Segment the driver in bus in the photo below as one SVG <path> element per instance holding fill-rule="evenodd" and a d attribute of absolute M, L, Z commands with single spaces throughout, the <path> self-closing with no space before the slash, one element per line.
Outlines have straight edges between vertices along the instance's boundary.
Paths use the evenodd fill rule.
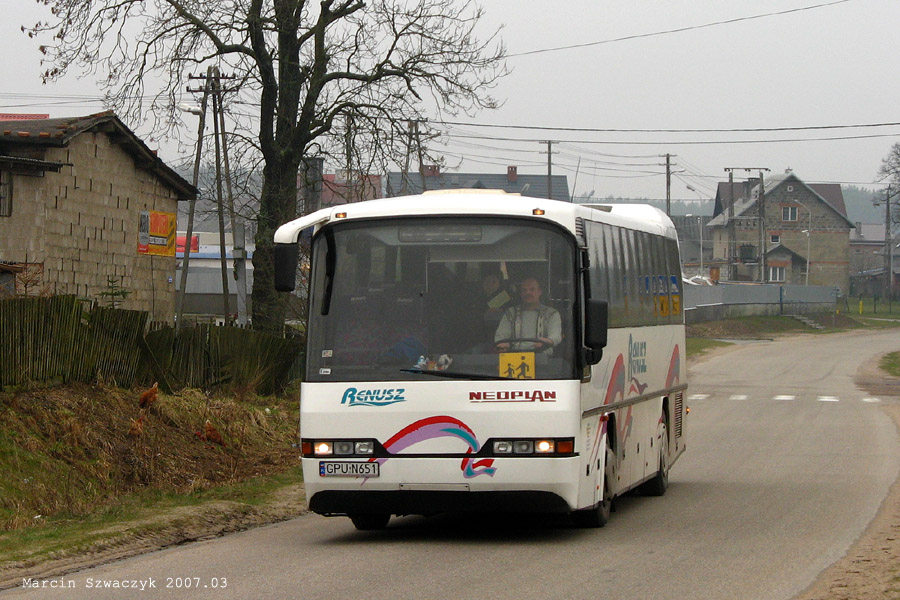
<path fill-rule="evenodd" d="M 521 303 L 506 310 L 501 318 L 494 337 L 497 349 L 501 351 L 513 350 L 517 351 L 526 350 L 542 351 L 548 354 L 552 354 L 552 347 L 562 342 L 562 331 L 560 314 L 555 308 L 541 304 L 542 289 L 537 279 L 533 277 L 527 277 L 517 286 Z"/>

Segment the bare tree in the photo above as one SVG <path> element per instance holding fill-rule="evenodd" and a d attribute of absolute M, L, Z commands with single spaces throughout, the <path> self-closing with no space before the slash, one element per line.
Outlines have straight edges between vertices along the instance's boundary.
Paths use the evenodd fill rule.
<path fill-rule="evenodd" d="M 888 180 L 891 184 L 890 195 L 889 199 L 891 203 L 890 209 L 892 225 L 895 227 L 900 225 L 900 143 L 894 143 L 887 156 L 883 158 L 879 173 L 882 177 L 882 181 Z M 879 204 L 885 200 L 885 197 L 874 200 Z"/>
<path fill-rule="evenodd" d="M 253 110 L 232 113 L 250 134 L 245 138 L 261 158 L 263 187 L 260 196 L 254 259 L 253 326 L 273 330 L 282 327 L 285 303 L 273 290 L 273 234 L 278 225 L 295 217 L 298 167 L 306 156 L 343 154 L 331 133 L 343 122 L 354 140 L 369 139 L 359 163 L 384 164 L 401 152 L 405 122 L 432 111 L 453 114 L 497 106 L 487 92 L 505 72 L 505 50 L 492 31 L 483 40 L 475 34 L 483 10 L 472 0 L 370 0 L 322 0 L 318 3 L 300 0 L 39 0 L 51 8 L 53 19 L 28 29 L 29 35 L 50 35 L 44 51 L 47 81 L 74 71 L 105 74 L 101 82 L 110 106 L 133 124 L 152 120 L 154 131 L 165 132 L 176 120 L 174 109 L 191 70 L 213 63 L 239 77 L 229 85 L 241 88 L 231 107 L 251 105 Z"/>

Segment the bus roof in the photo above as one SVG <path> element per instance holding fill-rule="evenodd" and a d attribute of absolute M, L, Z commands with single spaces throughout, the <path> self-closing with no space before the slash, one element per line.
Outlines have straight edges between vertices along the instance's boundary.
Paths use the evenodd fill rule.
<path fill-rule="evenodd" d="M 331 221 L 413 216 L 457 216 L 468 215 L 528 217 L 557 223 L 575 233 L 577 219 L 606 223 L 674 238 L 676 234 L 671 219 L 655 207 L 639 204 L 578 204 L 506 193 L 501 190 L 441 190 L 417 195 L 365 201 L 328 207 L 294 220 L 279 227 L 274 236 L 275 243 L 296 243 L 301 231 L 310 227 L 320 228 Z"/>

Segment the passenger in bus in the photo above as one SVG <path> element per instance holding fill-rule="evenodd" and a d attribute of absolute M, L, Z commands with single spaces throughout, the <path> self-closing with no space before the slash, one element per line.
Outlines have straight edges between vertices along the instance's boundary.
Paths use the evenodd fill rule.
<path fill-rule="evenodd" d="M 513 303 L 514 298 L 506 286 L 501 270 L 495 266 L 483 270 L 481 276 L 481 284 L 482 288 L 480 304 L 486 329 L 490 332 L 495 331 L 504 312 Z"/>
<path fill-rule="evenodd" d="M 494 337 L 496 346 L 500 351 L 513 350 L 534 350 L 552 354 L 552 347 L 562 342 L 561 316 L 555 308 L 541 304 L 542 288 L 535 277 L 526 277 L 518 286 L 520 304 L 507 309 L 501 318 Z"/>

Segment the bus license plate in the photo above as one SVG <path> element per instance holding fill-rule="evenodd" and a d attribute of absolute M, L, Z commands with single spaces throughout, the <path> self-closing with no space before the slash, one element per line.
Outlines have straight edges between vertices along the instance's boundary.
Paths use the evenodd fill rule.
<path fill-rule="evenodd" d="M 375 462 L 340 462 L 320 461 L 319 466 L 319 472 L 321 477 L 364 477 L 368 478 L 375 477 L 379 477 L 379 463 Z"/>

